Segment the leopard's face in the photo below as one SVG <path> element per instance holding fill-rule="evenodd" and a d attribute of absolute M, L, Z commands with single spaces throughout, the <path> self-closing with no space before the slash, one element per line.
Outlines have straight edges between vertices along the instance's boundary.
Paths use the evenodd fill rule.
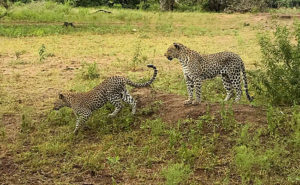
<path fill-rule="evenodd" d="M 69 106 L 69 104 L 66 99 L 65 95 L 61 94 L 59 94 L 59 98 L 54 102 L 54 105 L 53 110 L 58 110 L 62 108 L 62 107 Z"/>
<path fill-rule="evenodd" d="M 167 59 L 171 61 L 172 60 L 175 58 L 178 58 L 180 56 L 181 48 L 181 44 L 175 43 L 173 44 L 169 47 L 167 51 L 164 55 Z"/>

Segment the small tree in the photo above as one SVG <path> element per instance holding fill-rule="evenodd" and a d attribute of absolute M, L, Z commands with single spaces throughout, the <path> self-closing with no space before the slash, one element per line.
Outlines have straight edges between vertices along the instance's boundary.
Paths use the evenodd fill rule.
<path fill-rule="evenodd" d="M 9 7 L 9 3 L 8 2 L 10 1 L 6 0 L 0 0 L 0 6 L 2 6 L 6 9 L 10 8 Z"/>
<path fill-rule="evenodd" d="M 175 0 L 160 0 L 160 7 L 162 11 L 173 11 L 174 7 Z"/>
<path fill-rule="evenodd" d="M 263 56 L 263 60 L 262 60 L 258 70 L 254 72 L 251 72 L 251 76 L 253 77 L 252 82 L 253 87 L 257 90 L 258 93 L 262 94 L 269 99 L 272 104 L 287 105 L 300 104 L 300 25 L 298 25 L 294 33 L 292 35 L 286 27 L 277 27 L 277 28 L 274 34 L 274 39 L 272 39 L 268 36 L 265 35 L 261 36 L 259 42 Z M 293 39 L 297 43 L 292 42 Z"/>

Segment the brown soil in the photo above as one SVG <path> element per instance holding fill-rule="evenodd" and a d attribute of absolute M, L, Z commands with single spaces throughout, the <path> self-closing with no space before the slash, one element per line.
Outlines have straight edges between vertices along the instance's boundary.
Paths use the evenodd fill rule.
<path fill-rule="evenodd" d="M 209 113 L 213 115 L 219 115 L 221 108 L 222 110 L 222 105 L 219 103 L 202 102 L 201 104 L 196 106 L 190 105 L 184 105 L 184 102 L 187 98 L 179 95 L 169 94 L 155 91 L 150 88 L 143 88 L 141 89 L 135 89 L 132 94 L 137 98 L 139 107 L 145 107 L 155 101 L 162 101 L 163 105 L 161 106 L 158 114 L 164 121 L 169 122 L 176 122 L 181 119 L 191 118 L 195 119 L 199 117 Z M 265 123 L 266 121 L 265 117 L 265 112 L 262 108 L 254 107 L 250 105 L 236 104 L 232 104 L 232 111 L 233 109 L 235 119 L 239 122 L 243 123 L 247 122 L 258 123 Z M 226 109 L 230 105 L 225 105 Z"/>

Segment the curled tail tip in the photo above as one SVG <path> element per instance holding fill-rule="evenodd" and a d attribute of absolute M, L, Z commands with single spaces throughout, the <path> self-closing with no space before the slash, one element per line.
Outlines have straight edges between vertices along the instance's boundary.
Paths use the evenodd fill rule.
<path fill-rule="evenodd" d="M 157 68 L 152 64 L 148 64 L 147 67 L 155 69 Z"/>
<path fill-rule="evenodd" d="M 254 96 L 249 96 L 249 98 L 248 98 L 250 102 L 253 102 L 254 98 Z"/>

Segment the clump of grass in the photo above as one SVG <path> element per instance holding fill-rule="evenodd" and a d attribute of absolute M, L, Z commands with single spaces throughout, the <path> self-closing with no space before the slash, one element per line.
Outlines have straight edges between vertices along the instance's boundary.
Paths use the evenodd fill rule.
<path fill-rule="evenodd" d="M 61 126 L 65 125 L 69 125 L 71 123 L 75 122 L 75 117 L 72 113 L 72 109 L 65 107 L 63 108 L 62 108 L 58 111 L 51 111 L 48 115 L 46 121 L 48 123 L 52 125 Z"/>
<path fill-rule="evenodd" d="M 151 130 L 151 134 L 154 136 L 159 136 L 163 134 L 164 133 L 165 123 L 160 119 L 156 119 L 154 120 L 146 120 L 143 124 L 142 122 L 141 128 L 144 129 L 149 129 Z"/>
<path fill-rule="evenodd" d="M 278 147 L 273 149 L 271 149 L 264 151 L 260 154 L 260 152 L 253 149 L 244 145 L 240 145 L 242 146 L 235 147 L 235 151 L 234 164 L 236 165 L 238 173 L 239 173 L 242 178 L 242 182 L 247 184 L 248 183 L 252 181 L 253 181 L 257 183 L 262 180 L 261 179 L 257 173 L 261 173 L 266 174 L 272 170 L 271 168 L 272 166 L 276 166 L 280 164 L 280 157 L 279 157 L 283 152 L 283 150 Z"/>
<path fill-rule="evenodd" d="M 0 125 L 0 138 L 3 138 L 1 139 L 5 138 L 6 134 L 6 131 L 4 126 Z"/>
<path fill-rule="evenodd" d="M 164 178 L 166 179 L 166 184 L 169 185 L 174 185 L 181 184 L 187 181 L 189 177 L 191 172 L 190 168 L 182 163 L 177 163 L 173 164 L 170 164 L 167 168 L 163 169 L 162 173 Z"/>
<path fill-rule="evenodd" d="M 31 116 L 27 113 L 26 112 L 22 114 L 21 119 L 21 132 L 24 133 L 29 132 L 32 128 L 32 120 Z"/>
<path fill-rule="evenodd" d="M 61 142 L 54 139 L 54 140 L 49 141 L 39 145 L 38 147 L 41 152 L 43 155 L 48 157 L 53 156 L 61 156 L 65 154 L 67 150 L 69 144 L 67 143 Z"/>
<path fill-rule="evenodd" d="M 21 55 L 25 54 L 27 52 L 24 50 L 20 51 L 16 51 L 15 54 L 17 61 L 19 59 Z"/>
<path fill-rule="evenodd" d="M 81 164 L 79 165 L 83 165 L 84 168 L 88 170 L 99 170 L 104 168 L 105 155 L 104 154 L 102 151 L 88 152 L 88 151 L 80 155 L 75 157 L 75 162 Z"/>
<path fill-rule="evenodd" d="M 222 125 L 225 129 L 230 129 L 234 127 L 236 123 L 236 121 L 234 117 L 234 113 L 232 108 L 232 104 L 229 104 L 229 106 L 225 107 L 225 103 L 223 101 L 221 104 L 221 109 L 220 113 Z"/>
<path fill-rule="evenodd" d="M 92 63 L 88 63 L 84 62 L 81 67 L 80 72 L 80 77 L 85 80 L 92 80 L 98 78 L 99 78 L 100 74 L 99 75 L 99 70 L 96 62 Z"/>

